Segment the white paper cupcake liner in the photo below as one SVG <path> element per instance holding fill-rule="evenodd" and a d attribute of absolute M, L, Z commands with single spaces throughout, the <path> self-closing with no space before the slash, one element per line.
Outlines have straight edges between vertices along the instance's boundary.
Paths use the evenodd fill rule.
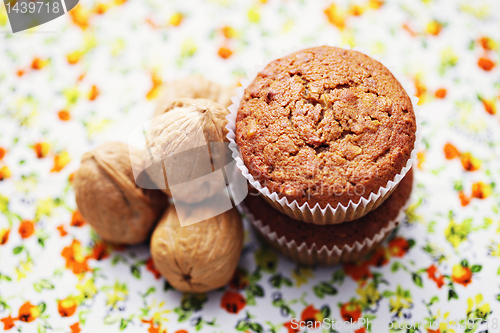
<path fill-rule="evenodd" d="M 281 253 L 299 263 L 309 265 L 334 265 L 343 262 L 355 261 L 364 257 L 380 244 L 385 239 L 386 239 L 397 226 L 406 216 L 405 212 L 410 202 L 410 197 L 400 210 L 396 218 L 391 221 L 371 238 L 366 238 L 361 242 L 357 241 L 351 246 L 347 245 L 340 247 L 334 246 L 330 248 L 325 245 L 320 247 L 314 243 L 309 247 L 305 242 L 299 244 L 294 240 L 289 240 L 284 236 L 280 236 L 267 225 L 264 225 L 261 220 L 257 219 L 245 205 L 244 203 L 239 206 L 240 210 L 263 238 L 268 243 Z"/>
<path fill-rule="evenodd" d="M 242 86 L 236 89 L 236 95 L 231 99 L 233 103 L 229 108 L 230 114 L 226 117 L 228 121 L 226 128 L 228 132 L 227 137 L 230 142 L 229 146 L 232 151 L 232 155 L 243 175 L 255 189 L 257 189 L 266 201 L 279 211 L 297 220 L 320 225 L 335 224 L 354 220 L 360 218 L 381 205 L 390 195 L 412 166 L 416 158 L 422 136 L 422 131 L 420 109 L 418 105 L 418 99 L 414 94 L 415 90 L 411 84 L 390 65 L 383 64 L 401 84 L 411 100 L 413 106 L 417 128 L 414 147 L 406 164 L 393 180 L 389 180 L 385 186 L 380 188 L 376 193 L 372 192 L 368 198 L 361 197 L 357 204 L 351 200 L 346 206 L 339 203 L 335 208 L 329 204 L 323 208 L 317 203 L 312 208 L 307 201 L 300 206 L 296 200 L 290 202 L 284 195 L 281 199 L 277 192 L 271 192 L 268 188 L 263 186 L 250 174 L 241 157 L 235 138 L 236 116 L 245 91 L 257 75 L 269 62 L 302 49 L 312 47 L 308 45 L 303 47 L 295 47 L 272 57 L 264 61 L 247 73 L 247 78 L 241 81 Z M 361 49 L 343 45 L 343 49 L 351 49 L 365 54 L 382 63 L 379 58 Z M 323 45 L 332 46 L 327 43 L 318 45 Z"/>

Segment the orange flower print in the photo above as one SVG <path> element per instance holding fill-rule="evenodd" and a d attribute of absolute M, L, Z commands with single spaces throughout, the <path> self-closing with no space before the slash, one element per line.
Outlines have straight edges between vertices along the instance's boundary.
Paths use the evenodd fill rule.
<path fill-rule="evenodd" d="M 34 225 L 33 221 L 23 220 L 20 225 L 18 231 L 20 232 L 19 233 L 23 239 L 29 238 L 34 232 Z"/>
<path fill-rule="evenodd" d="M 444 147 L 444 150 L 445 158 L 451 160 L 449 159 L 453 159 L 461 155 L 459 151 L 455 146 L 450 143 L 446 143 Z"/>
<path fill-rule="evenodd" d="M 346 16 L 344 12 L 337 8 L 336 4 L 331 4 L 329 7 L 324 10 L 325 15 L 326 15 L 329 22 L 334 25 L 340 30 L 343 30 L 346 26 Z"/>
<path fill-rule="evenodd" d="M 460 157 L 463 168 L 467 171 L 474 172 L 472 171 L 477 171 L 480 167 L 481 164 L 479 160 L 472 156 L 470 153 L 467 152 L 462 154 L 461 155 Z"/>
<path fill-rule="evenodd" d="M 479 42 L 481 46 L 484 50 L 493 50 L 495 46 L 495 43 L 491 38 L 487 37 L 481 37 L 479 40 Z"/>
<path fill-rule="evenodd" d="M 402 257 L 408 252 L 410 247 L 408 242 L 405 238 L 401 237 L 396 237 L 388 243 L 388 249 L 391 256 L 398 257 Z"/>
<path fill-rule="evenodd" d="M 51 172 L 60 172 L 71 160 L 68 153 L 67 152 L 63 152 L 54 156 L 54 165 L 52 169 L 51 168 Z"/>
<path fill-rule="evenodd" d="M 84 54 L 84 52 L 77 50 L 66 55 L 66 59 L 67 61 L 70 65 L 74 65 L 78 63 L 81 59 Z"/>
<path fill-rule="evenodd" d="M 486 112 L 492 115 L 495 115 L 497 111 L 495 99 L 486 99 L 480 96 L 478 96 L 479 100 L 481 101 Z"/>
<path fill-rule="evenodd" d="M 230 287 L 237 290 L 241 290 L 246 288 L 248 286 L 249 282 L 248 274 L 243 270 L 239 268 L 235 271 L 235 273 L 230 283 Z"/>
<path fill-rule="evenodd" d="M 490 59 L 485 57 L 481 57 L 480 59 L 479 57 L 478 63 L 477 63 L 479 67 L 485 71 L 490 71 L 495 67 L 495 63 L 491 60 Z"/>
<path fill-rule="evenodd" d="M 20 306 L 18 319 L 24 322 L 31 322 L 38 318 L 40 314 L 40 311 L 37 306 L 32 305 L 29 301 Z"/>
<path fill-rule="evenodd" d="M 72 244 L 64 248 L 61 254 L 66 260 L 66 268 L 72 270 L 74 274 L 78 274 L 83 273 L 87 271 L 90 271 L 90 267 L 88 266 L 87 257 L 83 256 L 82 252 L 81 243 L 77 240 L 73 240 Z"/>
<path fill-rule="evenodd" d="M 221 299 L 221 307 L 230 313 L 236 314 L 240 312 L 245 306 L 246 305 L 246 301 L 244 297 L 240 294 L 236 292 L 228 291 L 227 290 Z"/>
<path fill-rule="evenodd" d="M 346 263 L 343 265 L 343 269 L 345 273 L 346 274 L 356 281 L 368 279 L 368 278 L 372 277 L 372 275 L 369 269 L 369 262 L 367 261 L 362 261 L 360 262 Z"/>
<path fill-rule="evenodd" d="M 86 224 L 85 220 L 79 211 L 74 211 L 72 215 L 71 224 L 69 225 L 76 227 L 80 227 Z"/>
<path fill-rule="evenodd" d="M 71 117 L 69 112 L 65 110 L 62 110 L 58 112 L 58 116 L 61 121 L 68 121 L 72 118 Z"/>
<path fill-rule="evenodd" d="M 90 259 L 94 259 L 100 261 L 110 256 L 108 246 L 105 242 L 99 241 L 94 244 L 94 245 L 92 249 L 92 252 L 88 258 Z"/>
<path fill-rule="evenodd" d="M 447 90 L 444 88 L 441 88 L 437 89 L 435 93 L 435 97 L 439 99 L 443 99 L 445 98 L 447 94 Z"/>
<path fill-rule="evenodd" d="M 361 327 L 358 329 L 353 332 L 355 333 L 366 333 L 366 331 L 365 327 L 361 326 L 363 327 Z"/>
<path fill-rule="evenodd" d="M 11 229 L 4 229 L 0 230 L 0 245 L 2 245 L 6 244 L 9 238 L 10 230 Z"/>
<path fill-rule="evenodd" d="M 428 278 L 432 280 L 437 284 L 438 288 L 441 288 L 444 284 L 444 276 L 440 274 L 437 270 L 437 268 L 435 265 L 431 265 L 427 270 Z"/>
<path fill-rule="evenodd" d="M 414 84 L 416 91 L 415 95 L 419 98 L 418 106 L 419 105 L 420 105 L 424 102 L 427 90 L 427 88 L 423 81 L 422 80 L 418 74 L 414 79 Z"/>
<path fill-rule="evenodd" d="M 163 82 L 161 78 L 157 72 L 155 70 L 151 75 L 152 87 L 146 96 L 148 100 L 151 100 L 157 97 L 157 95 L 158 95 Z"/>
<path fill-rule="evenodd" d="M 340 311 L 341 317 L 342 317 L 344 321 L 352 322 L 356 322 L 361 316 L 362 312 L 361 305 L 354 301 L 350 301 L 350 302 L 345 303 L 341 306 Z"/>
<path fill-rule="evenodd" d="M 226 26 L 222 28 L 221 31 L 225 38 L 230 39 L 235 37 L 237 33 L 236 32 L 232 27 Z"/>
<path fill-rule="evenodd" d="M 424 150 L 420 150 L 422 151 L 417 152 L 417 161 L 418 161 L 417 165 L 418 169 L 422 170 L 424 162 L 425 162 L 426 158 L 426 152 Z"/>
<path fill-rule="evenodd" d="M 317 327 L 322 324 L 323 316 L 320 310 L 316 309 L 313 305 L 308 305 L 302 312 L 301 317 L 301 321 L 305 322 L 307 324 L 311 325 L 316 328 Z"/>
<path fill-rule="evenodd" d="M 427 33 L 428 33 L 432 35 L 437 36 L 439 35 L 443 27 L 443 25 L 439 22 L 435 20 L 433 20 L 427 24 L 427 29 L 426 27 Z"/>
<path fill-rule="evenodd" d="M 466 206 L 470 203 L 471 199 L 471 198 L 466 195 L 463 191 L 458 192 L 459 198 L 461 205 L 461 206 L 465 207 Z"/>
<path fill-rule="evenodd" d="M 12 174 L 11 173 L 10 169 L 6 166 L 2 166 L 4 167 L 0 168 L 0 181 L 1 181 L 5 179 L 10 178 Z"/>
<path fill-rule="evenodd" d="M 297 327 L 298 328 L 292 328 L 298 326 L 297 325 L 297 322 L 292 323 L 292 321 L 290 321 L 282 325 L 289 331 L 286 332 L 291 333 L 300 333 L 300 329 Z M 293 327 L 292 326 L 293 324 Z"/>
<path fill-rule="evenodd" d="M 157 270 L 154 264 L 152 257 L 150 257 L 146 262 L 146 269 L 152 273 L 155 277 L 155 279 L 159 279 L 161 276 L 160 272 Z"/>
<path fill-rule="evenodd" d="M 91 14 L 91 12 L 81 4 L 79 4 L 69 12 L 71 18 L 74 24 L 78 26 L 83 30 L 87 29 L 89 26 L 89 22 Z"/>
<path fill-rule="evenodd" d="M 57 228 L 57 229 L 59 232 L 61 237 L 63 237 L 67 235 L 68 234 L 64 227 L 64 225 L 59 225 Z"/>
<path fill-rule="evenodd" d="M 0 160 L 2 160 L 6 154 L 6 150 L 4 148 L 0 147 Z"/>
<path fill-rule="evenodd" d="M 492 191 L 492 187 L 491 186 L 480 181 L 481 182 L 474 183 L 472 186 L 472 197 L 480 199 L 484 199 L 491 195 Z"/>
<path fill-rule="evenodd" d="M 44 68 L 47 65 L 49 61 L 47 60 L 43 60 L 37 57 L 36 56 L 32 62 L 31 67 L 34 70 L 40 70 Z"/>
<path fill-rule="evenodd" d="M 376 267 L 381 267 L 387 264 L 389 259 L 385 248 L 381 246 L 374 251 L 370 257 L 369 262 L 370 265 L 372 265 Z"/>
<path fill-rule="evenodd" d="M 70 331 L 71 329 L 70 333 L 80 333 L 81 331 L 80 326 L 79 328 L 79 324 L 78 322 L 70 326 Z"/>
<path fill-rule="evenodd" d="M 157 326 L 155 326 L 155 321 L 154 323 L 153 319 L 148 320 L 142 319 L 142 322 L 150 325 L 150 327 L 148 329 L 148 333 L 166 333 L 166 330 L 162 331 L 161 330 L 161 325 Z"/>
<path fill-rule="evenodd" d="M 88 95 L 88 99 L 91 101 L 93 101 L 97 99 L 97 98 L 100 94 L 100 92 L 96 85 L 93 85 Z"/>
<path fill-rule="evenodd" d="M 466 266 L 464 266 L 460 264 L 457 264 L 453 266 L 452 273 L 452 281 L 456 283 L 463 284 L 461 285 L 466 286 L 471 283 L 472 276 L 472 272 L 470 268 Z"/>
<path fill-rule="evenodd" d="M 73 315 L 76 311 L 78 305 L 76 301 L 73 297 L 69 297 L 63 300 L 58 301 L 58 311 L 62 318 L 63 317 L 69 317 Z"/>
<path fill-rule="evenodd" d="M 13 326 L 14 328 L 15 324 L 14 321 L 18 318 L 12 318 L 10 314 L 9 316 L 0 320 L 4 325 L 4 330 L 10 330 Z"/>
<path fill-rule="evenodd" d="M 220 47 L 218 51 L 218 55 L 222 58 L 224 59 L 228 59 L 233 53 L 229 48 L 225 47 Z"/>
<path fill-rule="evenodd" d="M 33 148 L 34 148 L 37 158 L 41 159 L 42 158 L 46 157 L 48 155 L 50 148 L 49 144 L 44 142 L 40 142 L 42 143 L 36 143 Z"/>

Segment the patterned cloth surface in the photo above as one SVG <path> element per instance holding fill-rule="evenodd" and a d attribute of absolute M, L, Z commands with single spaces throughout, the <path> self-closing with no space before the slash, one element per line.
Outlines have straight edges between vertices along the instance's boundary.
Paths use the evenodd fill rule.
<path fill-rule="evenodd" d="M 500 151 L 500 2 L 496 0 L 408 0 L 307 1 L 303 0 L 193 0 L 187 1 L 83 0 L 70 14 L 25 33 L 11 34 L 4 5 L 0 11 L 0 331 L 55 332 L 302 332 L 308 328 L 294 329 L 298 322 L 311 325 L 329 318 L 317 332 L 388 332 L 382 325 L 418 325 L 418 332 L 499 332 L 500 309 Z M 172 289 L 159 275 L 152 262 L 148 246 L 118 247 L 102 242 L 77 211 L 71 181 L 83 153 L 109 140 L 126 141 L 134 127 L 150 118 L 162 83 L 197 72 L 221 84 L 233 84 L 244 78 L 246 72 L 277 51 L 325 43 L 361 47 L 402 73 L 415 87 L 424 120 L 424 138 L 415 168 L 416 182 L 404 223 L 371 257 L 360 262 L 332 267 L 301 267 L 261 244 L 247 224 L 246 240 L 238 270 L 229 286 L 200 296 L 183 294 Z M 341 326 L 345 320 L 366 324 Z M 461 323 L 474 323 L 467 331 Z"/>

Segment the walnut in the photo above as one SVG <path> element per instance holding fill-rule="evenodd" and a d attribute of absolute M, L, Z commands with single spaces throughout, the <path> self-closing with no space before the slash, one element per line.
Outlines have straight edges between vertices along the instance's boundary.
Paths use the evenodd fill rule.
<path fill-rule="evenodd" d="M 143 159 L 143 153 L 137 149 L 124 144 L 116 142 L 110 142 L 102 145 L 96 149 L 87 153 L 82 157 L 81 165 L 74 178 L 74 187 L 78 209 L 85 219 L 105 241 L 120 244 L 136 244 L 145 241 L 151 232 L 160 215 L 168 204 L 168 199 L 162 191 L 144 190 L 136 186 L 132 169 L 132 164 L 137 169 L 142 169 Z M 147 177 L 143 173 L 140 177 Z"/>
<path fill-rule="evenodd" d="M 212 173 L 214 169 L 219 169 L 231 160 L 225 145 L 227 131 L 225 127 L 227 123 L 226 116 L 229 112 L 225 107 L 206 99 L 200 99 L 180 98 L 172 102 L 166 112 L 152 120 L 152 127 L 148 137 L 148 147 L 145 151 L 145 159 L 150 164 L 145 170 L 153 182 L 176 200 L 188 203 L 194 203 L 203 201 L 222 191 L 226 187 L 222 173 Z M 178 185 L 174 189 L 172 185 Z"/>
<path fill-rule="evenodd" d="M 233 276 L 239 260 L 243 244 L 243 228 L 240 216 L 234 208 L 213 218 L 181 228 L 175 207 L 172 205 L 167 209 L 153 233 L 151 244 L 151 253 L 155 266 L 173 287 L 183 292 L 192 292 L 201 293 L 220 288 L 228 283 Z"/>
<path fill-rule="evenodd" d="M 222 86 L 205 78 L 200 75 L 193 75 L 174 82 L 167 83 L 161 94 L 159 101 L 155 110 L 154 117 L 158 116 L 165 112 L 171 103 L 179 98 L 202 98 L 211 100 L 225 107 L 232 105 L 230 98 L 235 94 L 235 86 Z"/>

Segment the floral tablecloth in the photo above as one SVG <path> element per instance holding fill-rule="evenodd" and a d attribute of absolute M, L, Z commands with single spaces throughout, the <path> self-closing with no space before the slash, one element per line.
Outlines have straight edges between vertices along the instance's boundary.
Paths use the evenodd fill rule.
<path fill-rule="evenodd" d="M 295 326 L 324 322 L 317 332 L 385 332 L 405 325 L 419 328 L 417 332 L 498 332 L 500 323 L 500 111 L 500 6 L 499 0 L 345 1 L 265 0 L 255 1 L 217 0 L 195 1 L 83 0 L 70 14 L 25 33 L 11 34 L 4 6 L 0 4 L 0 331 L 53 332 L 288 332 L 311 331 Z M 126 141 L 131 130 L 151 117 L 162 82 L 198 73 L 223 84 L 234 84 L 265 57 L 280 49 L 326 42 L 331 45 L 360 46 L 393 66 L 413 82 L 424 120 L 424 140 L 419 153 L 414 192 L 404 222 L 383 246 L 365 261 L 328 268 L 299 266 L 261 244 L 247 224 L 246 241 L 239 267 L 230 285 L 218 291 L 200 295 L 177 293 L 160 277 L 151 260 L 148 246 L 118 247 L 102 243 L 78 213 L 72 188 L 72 177 L 83 153 L 108 140 Z M 351 320 L 359 325 L 344 326 Z"/>

